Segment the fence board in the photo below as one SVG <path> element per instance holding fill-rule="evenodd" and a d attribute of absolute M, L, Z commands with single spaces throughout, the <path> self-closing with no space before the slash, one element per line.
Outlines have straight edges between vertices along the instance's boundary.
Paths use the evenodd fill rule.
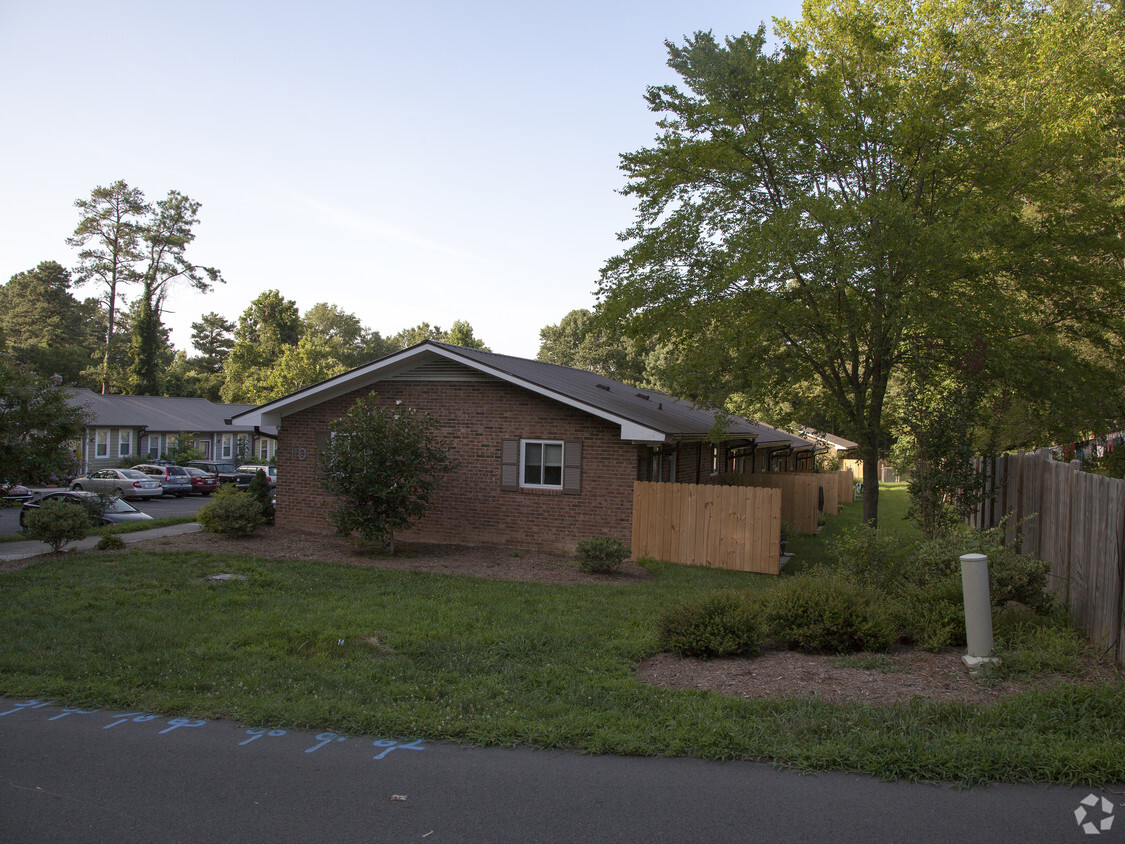
<path fill-rule="evenodd" d="M 970 516 L 970 524 L 982 529 L 994 526 L 1007 516 L 1005 540 L 1009 545 L 1021 539 L 1020 551 L 1051 563 L 1049 589 L 1068 605 L 1073 622 L 1084 630 L 1096 647 L 1116 647 L 1116 664 L 1125 668 L 1125 489 L 1125 481 L 1106 478 L 1079 471 L 1077 465 L 1054 463 L 1045 453 L 1019 454 L 976 463 L 979 471 L 989 479 L 994 495 Z"/>
<path fill-rule="evenodd" d="M 774 574 L 779 574 L 779 550 L 782 494 L 780 490 L 748 487 L 635 482 L 633 508 L 633 556 L 648 556 L 671 562 Z"/>

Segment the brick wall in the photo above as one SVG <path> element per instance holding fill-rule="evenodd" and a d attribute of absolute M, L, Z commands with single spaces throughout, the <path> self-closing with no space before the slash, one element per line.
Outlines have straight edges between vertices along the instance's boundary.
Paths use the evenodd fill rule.
<path fill-rule="evenodd" d="M 426 515 L 411 531 L 395 535 L 396 539 L 535 547 L 569 550 L 582 538 L 609 535 L 629 544 L 631 537 L 632 489 L 637 464 L 637 447 L 620 440 L 620 427 L 501 381 L 471 382 L 445 381 L 382 381 L 373 388 L 383 403 L 392 404 L 397 400 L 437 418 L 439 435 L 451 444 L 459 465 L 445 480 Z M 357 391 L 282 418 L 278 447 L 277 523 L 322 533 L 334 530 L 325 517 L 332 501 L 316 481 L 316 437 L 370 389 Z M 552 490 L 500 491 L 501 443 L 506 438 L 581 440 L 583 445 L 581 494 L 572 495 Z"/>

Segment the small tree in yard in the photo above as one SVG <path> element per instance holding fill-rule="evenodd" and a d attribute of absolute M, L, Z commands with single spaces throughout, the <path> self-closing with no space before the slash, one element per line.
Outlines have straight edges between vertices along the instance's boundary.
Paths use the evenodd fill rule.
<path fill-rule="evenodd" d="M 25 533 L 31 538 L 48 544 L 56 554 L 69 542 L 78 541 L 86 537 L 90 527 L 90 518 L 84 506 L 64 501 L 49 500 L 42 502 L 40 508 L 27 512 L 25 520 Z"/>
<path fill-rule="evenodd" d="M 423 515 L 441 480 L 455 465 L 449 454 L 449 446 L 437 437 L 434 418 L 396 402 L 395 406 L 381 407 L 375 394 L 358 401 L 332 428 L 332 438 L 319 456 L 323 488 L 340 499 L 328 514 L 339 535 L 358 534 L 366 542 L 377 544 L 393 554 L 393 531 L 406 528 Z"/>

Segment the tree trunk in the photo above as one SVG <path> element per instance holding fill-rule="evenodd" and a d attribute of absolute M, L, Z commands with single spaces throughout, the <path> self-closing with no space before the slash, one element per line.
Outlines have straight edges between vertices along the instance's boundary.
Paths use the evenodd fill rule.
<path fill-rule="evenodd" d="M 877 446 L 869 446 L 863 455 L 863 506 L 862 519 L 865 524 L 877 529 L 878 511 L 879 481 L 878 477 L 879 463 Z"/>

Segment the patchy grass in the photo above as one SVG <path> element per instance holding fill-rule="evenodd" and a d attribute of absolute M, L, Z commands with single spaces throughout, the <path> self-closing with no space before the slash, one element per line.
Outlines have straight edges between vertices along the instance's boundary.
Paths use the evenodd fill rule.
<path fill-rule="evenodd" d="M 645 584 L 563 586 L 180 552 L 133 551 L 68 554 L 0 577 L 0 694 L 53 699 L 68 705 L 119 707 L 204 718 L 227 717 L 255 725 L 361 734 L 397 735 L 489 745 L 523 745 L 631 755 L 664 755 L 769 761 L 802 769 L 864 771 L 881 777 L 963 782 L 1034 781 L 1094 784 L 1125 781 L 1125 685 L 1064 683 L 981 707 L 916 700 L 904 705 L 831 704 L 815 700 L 750 701 L 701 691 L 674 691 L 642 684 L 632 676 L 635 663 L 657 651 L 655 618 L 676 601 L 721 588 L 765 589 L 777 581 L 764 576 L 658 564 Z M 212 583 L 204 579 L 214 573 L 242 574 L 246 579 Z"/>

